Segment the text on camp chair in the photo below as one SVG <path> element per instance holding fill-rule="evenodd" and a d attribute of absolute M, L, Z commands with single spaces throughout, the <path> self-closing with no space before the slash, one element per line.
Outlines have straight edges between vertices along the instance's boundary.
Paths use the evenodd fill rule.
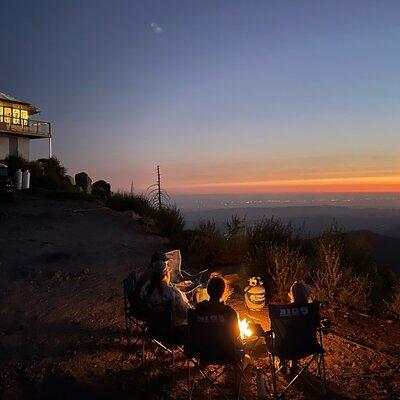
<path fill-rule="evenodd" d="M 240 398 L 240 391 L 243 374 L 240 363 L 244 356 L 244 353 L 238 350 L 236 341 L 237 339 L 234 334 L 233 323 L 238 322 L 232 320 L 231 314 L 217 313 L 204 313 L 194 310 L 188 310 L 188 339 L 185 349 L 185 353 L 188 359 L 188 398 L 192 399 L 195 383 L 196 374 L 198 371 L 207 383 L 215 388 L 224 399 L 228 399 L 227 394 L 218 386 L 218 379 L 228 368 L 233 367 L 237 386 L 236 390 L 235 397 Z M 194 373 L 192 377 L 190 365 L 191 361 L 194 366 Z M 211 370 L 206 369 L 211 366 Z"/>

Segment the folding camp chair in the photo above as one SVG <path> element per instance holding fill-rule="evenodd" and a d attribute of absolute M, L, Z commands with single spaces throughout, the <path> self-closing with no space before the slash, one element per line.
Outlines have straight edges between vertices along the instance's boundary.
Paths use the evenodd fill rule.
<path fill-rule="evenodd" d="M 185 353 L 187 358 L 188 380 L 188 398 L 192 399 L 195 385 L 196 373 L 200 373 L 206 383 L 207 387 L 212 386 L 224 399 L 228 399 L 228 395 L 220 387 L 218 383 L 219 378 L 229 369 L 233 369 L 235 374 L 236 388 L 235 398 L 240 399 L 241 385 L 243 377 L 243 371 L 241 365 L 244 355 L 244 351 L 240 354 L 236 346 L 236 339 L 232 327 L 232 322 L 226 315 L 203 313 L 193 310 L 188 310 L 188 338 L 185 348 Z M 194 365 L 194 371 L 193 376 L 191 376 L 191 363 Z"/>
<path fill-rule="evenodd" d="M 326 395 L 326 379 L 323 342 L 323 334 L 327 332 L 328 324 L 328 320 L 320 320 L 320 304 L 317 302 L 299 305 L 294 304 L 282 305 L 272 304 L 268 305 L 269 315 L 271 323 L 271 330 L 265 333 L 265 337 L 270 364 L 271 378 L 271 394 L 273 399 L 279 399 L 283 397 L 288 389 L 300 378 L 304 380 L 325 397 Z M 277 387 L 278 385 L 277 374 L 282 371 L 290 360 L 297 362 L 296 370 L 292 371 L 291 381 L 279 391 Z M 319 383 L 312 379 L 313 375 L 318 378 Z M 277 365 L 277 358 L 279 358 L 279 365 Z"/>
<path fill-rule="evenodd" d="M 175 358 L 177 353 L 182 352 L 183 354 L 183 347 L 176 341 L 175 330 L 173 326 L 173 313 L 172 302 L 170 301 L 163 303 L 150 305 L 146 321 L 146 327 L 144 337 L 142 343 L 142 367 L 145 368 L 146 360 L 146 344 L 154 344 L 152 354 L 156 360 L 160 352 L 169 356 L 171 361 L 171 380 L 174 381 L 175 369 Z"/>
<path fill-rule="evenodd" d="M 175 250 L 165 253 L 169 260 L 168 263 L 171 273 L 171 284 L 175 285 L 180 289 L 185 292 L 186 295 L 190 295 L 194 293 L 201 286 L 203 282 L 203 275 L 209 270 L 207 269 L 203 270 L 197 273 L 193 274 L 186 270 L 181 267 L 182 259 L 180 250 Z"/>
<path fill-rule="evenodd" d="M 144 325 L 145 317 L 146 312 L 138 297 L 135 294 L 136 276 L 136 272 L 132 271 L 123 281 L 124 303 L 125 329 L 127 341 L 127 344 L 130 345 L 134 331 L 140 336 L 144 329 Z M 139 336 L 138 340 L 141 338 Z M 137 340 L 134 342 L 137 343 Z"/>

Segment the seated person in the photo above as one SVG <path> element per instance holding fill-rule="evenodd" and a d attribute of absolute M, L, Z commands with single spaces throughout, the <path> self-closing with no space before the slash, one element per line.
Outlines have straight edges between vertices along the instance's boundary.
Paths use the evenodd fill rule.
<path fill-rule="evenodd" d="M 231 327 L 229 328 L 233 334 L 236 341 L 235 345 L 236 351 L 235 350 L 237 359 L 242 359 L 242 369 L 244 370 L 250 362 L 250 356 L 244 352 L 245 349 L 240 339 L 239 317 L 235 310 L 231 307 L 224 304 L 223 298 L 226 298 L 226 285 L 224 279 L 220 276 L 215 276 L 210 278 L 207 287 L 207 292 L 210 298 L 209 300 L 204 300 L 196 305 L 195 310 L 201 314 L 220 316 L 228 320 Z"/>
<path fill-rule="evenodd" d="M 141 290 L 144 284 L 150 280 L 154 266 L 154 265 L 160 261 L 168 261 L 168 257 L 162 252 L 154 252 L 152 256 L 149 264 L 147 268 L 141 272 L 141 273 L 136 281 L 135 285 L 135 289 L 134 296 L 136 298 L 140 296 Z"/>
<path fill-rule="evenodd" d="M 292 285 L 288 294 L 289 299 L 290 303 L 297 304 L 305 304 L 310 302 L 311 300 L 311 289 L 309 285 L 308 285 L 303 281 L 295 281 Z"/>
<path fill-rule="evenodd" d="M 295 281 L 292 285 L 289 291 L 288 296 L 291 304 L 299 304 L 297 305 L 306 304 L 311 302 L 311 290 L 310 286 L 303 281 Z M 291 360 L 290 373 L 295 374 L 298 370 L 298 364 L 297 360 Z M 282 373 L 285 374 L 287 373 L 287 365 L 286 361 L 282 360 L 281 359 L 280 364 L 282 368 Z"/>
<path fill-rule="evenodd" d="M 153 264 L 150 280 L 144 284 L 141 289 L 140 296 L 141 299 L 148 309 L 156 311 L 158 306 L 167 302 L 172 301 L 172 314 L 173 318 L 172 322 L 173 326 L 173 335 L 176 336 L 176 342 L 183 342 L 187 326 L 187 309 L 192 307 L 191 306 L 185 294 L 175 287 L 170 284 L 170 271 L 166 261 L 159 260 Z"/>
<path fill-rule="evenodd" d="M 224 295 L 226 289 L 226 285 L 224 279 L 219 276 L 215 276 L 210 279 L 207 286 L 207 292 L 211 300 L 205 300 L 201 302 L 196 305 L 195 310 L 207 314 L 222 314 L 228 317 L 231 321 L 232 327 L 235 337 L 239 337 L 240 333 L 238 316 L 235 310 L 229 306 L 225 305 L 222 299 Z"/>

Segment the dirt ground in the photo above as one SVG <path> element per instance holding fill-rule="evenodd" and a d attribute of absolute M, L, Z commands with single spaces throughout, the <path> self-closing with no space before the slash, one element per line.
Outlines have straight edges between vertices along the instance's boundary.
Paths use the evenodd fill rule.
<path fill-rule="evenodd" d="M 147 233 L 129 216 L 87 202 L 51 200 L 37 195 L 22 195 L 13 203 L 0 203 L 0 397 L 6 399 L 153 399 L 184 398 L 184 370 L 178 366 L 177 382 L 173 387 L 165 385 L 165 390 L 161 390 L 166 375 L 161 373 L 167 362 L 160 355 L 155 362 L 153 372 L 144 376 L 140 368 L 140 353 L 135 345 L 127 346 L 124 334 L 122 279 L 133 269 L 140 269 L 147 264 L 153 251 L 169 248 L 166 240 Z M 400 381 L 398 374 L 400 363 L 400 327 L 398 323 L 382 318 L 348 314 L 334 321 L 333 332 L 326 337 L 327 371 L 331 399 L 400 399 Z M 260 344 L 252 365 L 246 371 L 247 381 L 246 398 L 255 398 L 254 388 L 255 366 L 268 368 L 263 345 Z M 290 392 L 289 398 L 317 398 L 307 389 L 300 387 L 298 391 Z M 231 303 L 244 316 L 242 297 L 239 293 L 232 295 Z M 266 324 L 263 312 L 257 316 Z"/>

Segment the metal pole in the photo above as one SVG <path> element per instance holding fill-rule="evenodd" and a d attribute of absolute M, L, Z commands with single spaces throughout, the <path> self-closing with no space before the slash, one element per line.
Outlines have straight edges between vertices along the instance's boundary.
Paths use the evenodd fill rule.
<path fill-rule="evenodd" d="M 49 159 L 53 158 L 52 157 L 52 141 L 51 137 L 49 137 L 48 146 L 49 155 Z"/>

